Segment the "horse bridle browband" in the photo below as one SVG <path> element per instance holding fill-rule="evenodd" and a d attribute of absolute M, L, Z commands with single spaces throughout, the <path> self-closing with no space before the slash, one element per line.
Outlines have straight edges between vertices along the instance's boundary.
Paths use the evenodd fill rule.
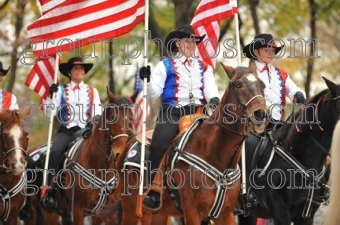
<path fill-rule="evenodd" d="M 254 96 L 250 99 L 245 104 L 241 103 L 239 98 L 236 94 L 235 90 L 234 89 L 233 82 L 233 78 L 230 82 L 229 87 L 230 90 L 232 90 L 234 96 L 237 102 L 241 107 L 240 107 L 244 115 L 243 116 L 243 118 L 248 118 L 245 116 L 246 114 L 246 109 L 249 104 L 254 100 L 257 98 L 265 98 L 261 95 L 256 95 Z M 226 129 L 240 136 L 245 137 L 248 135 L 240 132 L 235 131 L 220 123 L 217 123 L 217 124 Z M 242 119 L 239 115 L 238 117 L 237 115 L 238 119 Z"/>
<path fill-rule="evenodd" d="M 27 151 L 21 147 L 17 146 L 18 147 L 14 147 L 6 151 L 6 149 L 4 145 L 4 141 L 2 135 L 1 136 L 2 146 L 4 150 L 2 153 L 3 158 L 4 158 L 11 152 L 15 150 L 20 150 L 24 152 L 25 156 L 27 155 Z M 0 168 L 2 168 L 6 170 L 10 170 L 10 168 L 6 167 L 5 163 L 5 159 L 2 165 L 0 165 Z M 25 168 L 27 164 L 27 161 L 25 161 Z"/>

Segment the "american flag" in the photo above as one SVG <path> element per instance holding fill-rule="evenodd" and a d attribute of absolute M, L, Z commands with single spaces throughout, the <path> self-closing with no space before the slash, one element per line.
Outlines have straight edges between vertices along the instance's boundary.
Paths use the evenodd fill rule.
<path fill-rule="evenodd" d="M 40 95 L 41 97 L 40 103 L 43 104 L 49 95 L 49 87 L 53 84 L 54 80 L 53 80 L 55 72 L 54 73 L 55 69 L 56 59 L 53 57 L 48 58 L 50 59 L 46 59 L 38 61 L 33 67 L 31 71 L 26 80 L 25 85 L 26 85 L 31 89 Z"/>
<path fill-rule="evenodd" d="M 53 7 L 39 19 L 28 26 L 27 30 L 32 46 L 33 51 L 36 56 L 44 56 L 53 55 L 58 52 L 72 50 L 91 43 L 119 36 L 129 32 L 138 24 L 144 21 L 145 4 L 145 0 L 82 0 L 67 0 Z"/>
<path fill-rule="evenodd" d="M 49 94 L 49 86 L 53 83 L 55 71 L 55 56 L 57 51 L 68 50 L 78 47 L 78 45 L 71 46 L 67 43 L 58 47 L 51 45 L 49 49 L 44 49 L 44 39 L 54 40 L 56 44 L 61 40 L 66 39 L 75 40 L 78 38 L 83 38 L 82 46 L 88 44 L 88 40 L 92 43 L 96 40 L 116 37 L 126 33 L 133 29 L 136 25 L 144 20 L 144 0 L 98 0 L 94 1 L 82 0 L 39 0 L 41 7 L 43 16 L 33 23 L 28 26 L 28 33 L 32 43 L 32 48 L 39 60 L 33 67 L 25 83 L 31 89 L 38 93 L 41 97 L 42 104 Z M 41 56 L 50 56 L 49 58 L 39 57 Z"/>
<path fill-rule="evenodd" d="M 231 17 L 237 13 L 237 0 L 202 0 L 198 6 L 194 15 L 193 19 L 191 23 L 195 31 L 196 35 L 203 36 L 201 35 L 206 34 L 206 37 L 198 47 L 196 53 L 203 61 L 207 63 L 215 69 L 216 60 L 218 43 L 220 32 L 220 22 L 222 19 Z"/>
<path fill-rule="evenodd" d="M 25 82 L 25 86 L 26 85 L 41 96 L 40 103 L 44 103 L 46 99 L 49 95 L 49 88 L 54 81 L 56 58 L 54 57 L 50 57 L 46 59 L 41 59 L 35 63 L 32 69 Z M 67 0 L 56 0 L 52 1 L 48 0 L 39 0 L 41 6 L 41 10 L 43 15 L 58 5 Z"/>
<path fill-rule="evenodd" d="M 134 105 L 135 103 L 135 107 L 132 108 L 135 118 L 135 123 L 133 124 L 134 130 L 136 134 L 141 132 L 142 130 L 142 123 L 145 121 L 142 121 L 142 116 L 143 104 L 145 100 L 145 99 L 143 96 L 143 88 L 142 81 L 139 76 L 139 69 L 137 65 L 137 71 L 135 75 L 134 92 L 138 94 L 137 95 Z M 148 102 L 147 103 L 147 110 L 146 121 L 149 121 L 151 117 L 150 106 Z"/>

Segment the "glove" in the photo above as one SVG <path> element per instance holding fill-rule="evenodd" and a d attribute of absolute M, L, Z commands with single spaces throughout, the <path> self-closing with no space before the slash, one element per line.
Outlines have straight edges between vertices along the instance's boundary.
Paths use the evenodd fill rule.
<path fill-rule="evenodd" d="M 52 98 L 53 94 L 54 93 L 58 92 L 58 84 L 53 83 L 50 87 L 49 89 L 50 93 L 50 98 Z"/>
<path fill-rule="evenodd" d="M 211 109 L 215 109 L 219 103 L 220 101 L 218 97 L 214 97 L 212 98 L 211 98 L 209 102 L 209 106 Z"/>
<path fill-rule="evenodd" d="M 92 119 L 92 123 L 95 124 L 97 124 L 100 118 L 100 115 L 95 115 Z"/>
<path fill-rule="evenodd" d="M 141 79 L 144 80 L 145 77 L 147 80 L 147 82 L 151 82 L 150 81 L 151 72 L 149 64 L 146 68 L 145 66 L 141 67 L 141 68 L 139 72 L 141 74 L 139 74 Z"/>
<path fill-rule="evenodd" d="M 296 103 L 300 104 L 304 104 L 305 100 L 305 98 L 302 92 L 298 91 L 294 96 L 293 102 Z"/>

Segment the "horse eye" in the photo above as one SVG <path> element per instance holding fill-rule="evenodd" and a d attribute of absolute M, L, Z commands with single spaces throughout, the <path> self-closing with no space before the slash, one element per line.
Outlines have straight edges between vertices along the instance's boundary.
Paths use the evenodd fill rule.
<path fill-rule="evenodd" d="M 237 88 L 242 88 L 242 83 L 240 82 L 235 82 L 234 86 Z"/>

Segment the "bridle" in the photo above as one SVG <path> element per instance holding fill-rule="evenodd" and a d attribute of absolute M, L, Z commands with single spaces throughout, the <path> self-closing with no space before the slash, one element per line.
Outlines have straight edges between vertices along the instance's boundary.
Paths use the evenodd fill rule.
<path fill-rule="evenodd" d="M 234 83 L 234 78 L 230 80 L 229 89 L 233 94 L 239 106 L 242 111 L 243 115 L 242 117 L 238 115 L 237 116 L 237 121 L 240 120 L 241 120 L 242 123 L 245 123 L 242 121 L 247 121 L 248 119 L 248 117 L 246 115 L 246 110 L 249 104 L 253 101 L 258 98 L 265 98 L 261 95 L 256 95 L 251 98 L 245 103 L 241 103 L 241 101 L 239 97 L 236 93 L 233 83 Z M 247 138 L 247 134 L 245 133 L 238 132 L 226 126 L 222 123 L 217 122 L 218 125 L 236 134 L 245 138 L 246 136 Z M 228 94 L 228 98 L 227 102 L 230 102 L 230 94 Z"/>
<path fill-rule="evenodd" d="M 5 160 L 7 156 L 8 156 L 10 152 L 17 150 L 22 150 L 20 151 L 24 152 L 25 156 L 27 155 L 27 151 L 23 148 L 19 146 L 14 147 L 6 151 L 5 145 L 4 144 L 4 140 L 2 132 L 2 128 L 0 125 L 0 130 L 1 130 L 0 134 L 1 138 L 0 141 L 1 139 L 1 145 L 3 150 L 2 152 L 2 156 L 4 159 L 2 165 L 0 165 L 0 168 L 2 168 L 6 170 L 6 171 L 11 170 L 11 168 L 6 166 L 5 163 L 6 160 Z M 26 160 L 24 165 L 26 168 L 27 162 L 27 161 Z"/>
<path fill-rule="evenodd" d="M 109 156 L 106 152 L 106 151 L 101 148 L 95 140 L 94 137 L 94 135 L 91 135 L 92 141 L 95 145 L 98 150 L 103 154 L 108 161 L 110 161 L 111 158 L 113 153 L 114 145 L 114 140 L 118 138 L 123 137 L 129 138 L 129 135 L 127 134 L 121 133 L 123 134 L 118 134 L 113 136 L 113 131 L 111 130 L 111 126 L 109 126 L 110 138 L 109 142 L 104 143 L 111 146 L 111 150 Z M 116 160 L 115 156 L 114 159 Z M 118 107 L 120 107 L 119 105 Z"/>

